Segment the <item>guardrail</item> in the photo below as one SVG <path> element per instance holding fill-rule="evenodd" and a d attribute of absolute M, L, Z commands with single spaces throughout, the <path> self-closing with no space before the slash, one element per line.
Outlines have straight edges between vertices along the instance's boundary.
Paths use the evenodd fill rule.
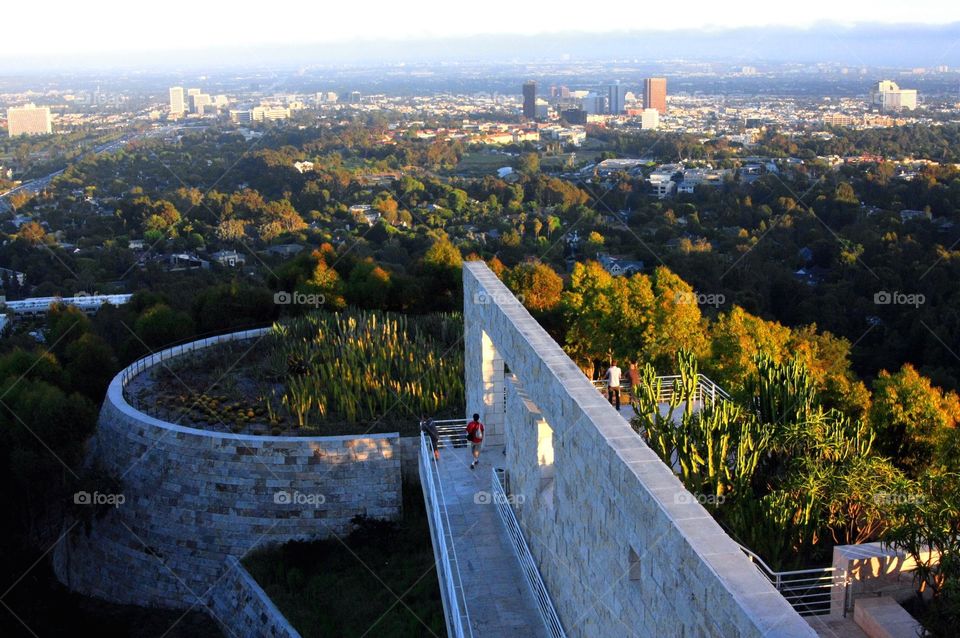
<path fill-rule="evenodd" d="M 703 374 L 698 374 L 697 384 L 694 394 L 694 401 L 705 402 L 708 398 L 712 404 L 719 400 L 730 401 L 731 397 L 726 391 Z M 673 396 L 676 383 L 681 379 L 681 375 L 667 375 L 656 377 L 660 383 L 660 391 L 657 402 L 668 403 Z M 607 386 L 606 380 L 600 379 L 590 381 L 599 390 L 605 393 Z M 621 380 L 621 391 L 632 392 L 632 386 L 628 380 Z"/>
<path fill-rule="evenodd" d="M 472 638 L 473 634 L 461 578 L 444 497 L 438 470 L 426 435 L 421 432 L 419 461 L 421 484 L 423 490 L 440 586 L 447 628 L 447 633 L 450 638 Z"/>
<path fill-rule="evenodd" d="M 500 478 L 504 471 L 502 469 L 492 468 L 492 497 L 506 530 L 516 557 L 533 596 L 547 632 L 553 638 L 565 638 L 566 634 L 560 621 L 522 532 Z"/>
<path fill-rule="evenodd" d="M 120 374 L 122 387 L 126 387 L 132 379 L 146 370 L 167 361 L 191 352 L 223 343 L 251 339 L 262 335 L 273 329 L 268 327 L 218 335 L 211 337 L 174 346 L 154 353 L 138 360 L 123 369 Z"/>
<path fill-rule="evenodd" d="M 446 420 L 435 420 L 433 423 L 437 428 L 439 435 L 439 448 L 452 447 L 465 447 L 468 443 L 466 436 L 466 429 L 467 419 L 448 419 Z"/>
<path fill-rule="evenodd" d="M 743 546 L 738 545 L 756 567 L 771 583 L 784 598 L 801 616 L 824 615 L 830 613 L 832 588 L 843 585 L 835 582 L 835 567 L 830 567 L 777 572 L 773 570 L 756 554 Z"/>

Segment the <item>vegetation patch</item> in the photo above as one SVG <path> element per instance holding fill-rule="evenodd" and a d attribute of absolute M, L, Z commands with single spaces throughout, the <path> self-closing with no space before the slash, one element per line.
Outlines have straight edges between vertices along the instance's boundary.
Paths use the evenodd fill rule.
<path fill-rule="evenodd" d="M 294 542 L 255 553 L 244 560 L 244 565 L 294 627 L 304 636 L 358 636 L 365 635 L 392 638 L 446 635 L 444 616 L 424 504 L 416 486 L 404 490 L 403 517 L 399 524 L 357 517 L 355 530 L 346 538 L 312 542 Z"/>
<path fill-rule="evenodd" d="M 380 312 L 351 311 L 334 313 L 320 311 L 275 325 L 266 336 L 257 340 L 225 343 L 173 359 L 134 380 L 127 388 L 128 401 L 154 416 L 183 425 L 237 433 L 307 436 L 391 431 L 414 432 L 420 413 L 443 417 L 459 416 L 464 400 L 462 318 L 453 314 L 414 316 Z"/>

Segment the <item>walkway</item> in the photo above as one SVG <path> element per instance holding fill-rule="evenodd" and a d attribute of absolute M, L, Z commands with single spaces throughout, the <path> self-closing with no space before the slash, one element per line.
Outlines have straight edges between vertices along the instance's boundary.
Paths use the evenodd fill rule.
<path fill-rule="evenodd" d="M 491 499 L 491 467 L 502 464 L 503 446 L 484 447 L 479 466 L 474 471 L 468 467 L 472 458 L 467 447 L 442 449 L 439 471 L 473 632 L 474 638 L 546 638 L 546 631 L 532 595 L 511 547 L 502 522 Z"/>

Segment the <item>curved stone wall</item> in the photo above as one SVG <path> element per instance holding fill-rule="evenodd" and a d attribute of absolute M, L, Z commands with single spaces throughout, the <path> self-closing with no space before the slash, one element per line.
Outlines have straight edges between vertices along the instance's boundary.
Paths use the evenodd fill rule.
<path fill-rule="evenodd" d="M 351 519 L 356 515 L 398 519 L 402 502 L 399 434 L 381 434 L 356 437 L 284 437 L 229 434 L 179 426 L 150 417 L 127 404 L 122 389 L 137 374 L 174 356 L 227 340 L 260 338 L 265 329 L 204 340 L 158 353 L 133 364 L 113 379 L 102 408 L 87 462 L 97 463 L 122 484 L 123 503 L 89 526 L 68 522 L 66 535 L 54 552 L 54 569 L 59 579 L 73 590 L 118 602 L 177 608 L 197 605 L 216 615 L 205 603 L 208 593 L 226 573 L 228 557 L 240 557 L 259 546 L 299 539 L 316 539 L 349 533 Z"/>

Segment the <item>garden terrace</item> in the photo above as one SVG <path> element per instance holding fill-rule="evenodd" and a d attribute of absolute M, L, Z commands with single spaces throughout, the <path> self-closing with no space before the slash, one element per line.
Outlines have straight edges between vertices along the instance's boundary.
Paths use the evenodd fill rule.
<path fill-rule="evenodd" d="M 243 340 L 214 343 L 204 348 L 181 352 L 129 379 L 124 396 L 136 408 L 156 418 L 183 426 L 230 433 L 281 436 L 311 436 L 391 432 L 412 433 L 421 414 L 444 417 L 462 416 L 463 386 L 462 318 L 443 314 L 412 316 L 374 312 L 317 312 L 276 324 Z"/>

